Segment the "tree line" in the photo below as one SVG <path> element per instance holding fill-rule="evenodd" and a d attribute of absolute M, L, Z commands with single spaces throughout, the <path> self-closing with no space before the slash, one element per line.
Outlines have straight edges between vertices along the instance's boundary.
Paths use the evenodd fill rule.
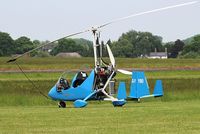
<path fill-rule="evenodd" d="M 159 52 L 164 52 L 167 47 L 168 53 L 168 58 L 200 58 L 200 34 L 193 37 L 189 38 L 185 40 L 181 40 L 177 39 L 176 41 L 172 42 L 163 43 L 162 37 L 153 34 L 149 32 L 140 32 L 132 30 L 122 34 L 117 41 L 107 40 L 106 44 L 109 44 L 115 57 L 132 57 L 130 58 L 144 57 L 150 54 L 150 52 L 154 52 L 155 48 Z M 49 45 L 42 48 L 38 51 L 31 53 L 31 56 L 40 56 L 38 57 L 54 56 L 61 52 L 76 52 L 85 57 L 93 57 L 93 49 L 92 42 L 88 40 L 84 39 L 61 39 L 57 43 L 53 43 Z M 4 32 L 0 32 L 0 56 L 9 56 L 17 54 L 22 54 L 39 46 L 49 42 L 50 41 L 45 41 L 33 40 L 33 42 L 30 38 L 23 36 L 18 38 L 14 40 L 9 34 Z M 105 43 L 101 42 L 104 46 Z"/>

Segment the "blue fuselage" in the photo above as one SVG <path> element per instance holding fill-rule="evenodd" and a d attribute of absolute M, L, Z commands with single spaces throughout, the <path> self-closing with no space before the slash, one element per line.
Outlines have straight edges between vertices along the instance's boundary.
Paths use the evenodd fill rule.
<path fill-rule="evenodd" d="M 95 73 L 93 69 L 90 74 L 84 82 L 80 85 L 76 87 L 71 86 L 74 84 L 71 84 L 70 88 L 66 89 L 64 89 L 60 91 L 57 90 L 57 86 L 56 85 L 52 87 L 52 89 L 50 90 L 48 94 L 50 98 L 51 97 L 53 100 L 66 101 L 73 101 L 79 99 L 83 99 L 93 92 L 94 89 L 93 89 Z"/>

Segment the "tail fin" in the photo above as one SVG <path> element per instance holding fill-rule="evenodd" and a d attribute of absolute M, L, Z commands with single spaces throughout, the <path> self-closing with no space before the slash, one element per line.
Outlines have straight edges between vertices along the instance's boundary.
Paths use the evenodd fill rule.
<path fill-rule="evenodd" d="M 126 91 L 126 87 L 125 82 L 120 82 L 118 88 L 117 98 L 120 100 L 121 99 L 126 99 L 127 98 Z"/>
<path fill-rule="evenodd" d="M 154 97 L 159 97 L 163 96 L 163 91 L 162 80 L 156 80 L 156 83 L 154 88 L 154 92 L 153 93 Z"/>
<path fill-rule="evenodd" d="M 132 78 L 130 90 L 130 96 L 128 97 L 136 99 L 140 98 L 144 96 L 150 95 L 148 83 L 146 78 L 144 72 L 133 72 L 132 74 Z"/>

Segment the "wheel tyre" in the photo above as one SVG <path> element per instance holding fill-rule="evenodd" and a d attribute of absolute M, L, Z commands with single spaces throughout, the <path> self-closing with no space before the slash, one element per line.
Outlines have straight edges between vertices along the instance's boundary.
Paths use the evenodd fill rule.
<path fill-rule="evenodd" d="M 64 101 L 60 101 L 58 104 L 59 108 L 66 108 L 66 103 Z"/>

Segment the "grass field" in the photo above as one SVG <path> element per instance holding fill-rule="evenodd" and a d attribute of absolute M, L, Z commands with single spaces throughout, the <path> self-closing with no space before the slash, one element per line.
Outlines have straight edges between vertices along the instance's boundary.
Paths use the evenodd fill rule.
<path fill-rule="evenodd" d="M 2 134 L 11 133 L 23 134 L 42 133 L 50 134 L 56 133 L 61 134 L 65 133 L 76 134 L 115 134 L 150 133 L 170 133 L 193 134 L 199 134 L 200 130 L 200 100 L 192 101 L 183 101 L 167 102 L 163 102 L 157 99 L 150 102 L 140 103 L 128 102 L 128 104 L 121 108 L 114 108 L 110 103 L 106 102 L 100 102 L 90 103 L 87 108 L 81 109 L 75 109 L 70 104 L 70 108 L 63 109 L 59 109 L 52 106 L 24 106 L 0 107 L 0 130 Z"/>
<path fill-rule="evenodd" d="M 149 79 L 174 79 L 172 78 L 182 79 L 195 78 L 193 79 L 200 78 L 200 71 L 194 70 L 173 70 L 171 71 L 153 71 L 145 72 L 146 77 Z M 32 73 L 26 73 L 28 77 L 32 78 L 30 79 L 33 80 L 56 80 L 60 77 L 62 73 L 60 72 L 36 72 Z M 27 80 L 23 73 L 19 72 L 17 73 L 0 73 L 0 81 L 16 81 Z M 116 79 L 131 79 L 131 76 L 129 76 L 118 73 L 116 77 Z M 73 78 L 76 72 L 68 72 L 67 77 L 69 80 Z M 90 73 L 89 71 L 88 74 Z"/>
<path fill-rule="evenodd" d="M 1 91 L 0 98 L 0 106 L 30 106 L 38 105 L 42 106 L 51 105 L 57 106 L 56 102 L 54 101 L 47 100 L 36 91 L 30 83 L 24 80 L 25 81 L 10 81 L 10 83 L 7 82 L 9 81 L 0 81 L 0 93 Z M 164 96 L 161 98 L 163 102 L 178 101 L 182 101 L 187 100 L 185 101 L 194 100 L 200 100 L 200 82 L 199 84 L 200 79 L 162 79 L 163 81 L 164 92 Z M 44 93 L 47 94 L 49 90 L 55 83 L 55 81 L 49 81 L 41 80 L 39 81 L 34 81 L 35 84 L 38 85 L 38 89 Z M 148 80 L 151 90 L 151 94 L 155 83 L 155 79 Z M 127 89 L 127 94 L 129 91 L 129 87 L 130 81 L 126 81 Z M 145 98 L 144 102 L 148 101 Z"/>
<path fill-rule="evenodd" d="M 18 63 L 26 70 L 39 70 L 54 69 L 59 70 L 74 69 L 78 69 L 93 68 L 94 66 L 94 59 L 92 58 L 73 58 L 73 60 L 69 58 L 60 58 L 53 57 L 49 58 L 23 58 L 18 60 Z M 118 68 L 126 68 L 147 69 L 151 68 L 156 69 L 173 69 L 182 68 L 187 69 L 200 68 L 200 59 L 161 59 L 163 60 L 155 59 L 144 59 L 124 58 L 116 58 L 116 63 Z M 5 62 L 11 58 L 6 57 L 4 58 L 0 58 L 0 71 L 9 70 L 18 70 L 17 66 L 12 63 L 8 64 Z M 104 60 L 108 61 L 110 60 L 106 59 Z"/>
<path fill-rule="evenodd" d="M 151 68 L 150 70 L 145 72 L 152 92 L 156 79 L 160 79 L 163 81 L 164 95 L 162 98 L 154 98 L 142 99 L 142 103 L 137 103 L 133 101 L 128 101 L 124 107 L 120 108 L 113 107 L 110 102 L 94 101 L 89 101 L 88 107 L 81 109 L 75 109 L 72 102 L 68 102 L 66 109 L 57 108 L 57 102 L 50 100 L 48 100 L 41 96 L 26 79 L 22 73 L 16 72 L 18 69 L 14 64 L 5 64 L 5 61 L 9 58 L 0 58 L 0 134 L 15 133 L 23 134 L 30 133 L 81 133 L 85 134 L 96 133 L 98 134 L 103 133 L 155 133 L 200 133 L 200 71 L 200 60 L 191 60 L 178 59 L 158 60 L 136 59 L 128 59 L 120 58 L 116 59 L 119 68 L 134 68 L 143 70 Z M 37 85 L 37 89 L 47 94 L 49 89 L 54 85 L 60 75 L 60 71 L 68 69 L 91 69 L 93 66 L 93 58 L 79 58 L 72 60 L 68 59 L 48 58 L 26 58 L 18 60 L 23 69 L 31 71 L 27 74 L 33 82 Z M 121 74 L 116 75 L 117 81 L 126 81 L 127 91 L 128 93 L 129 91 L 130 82 L 131 78 Z M 69 72 L 68 77 L 72 78 L 75 72 Z M 51 72 L 36 72 L 42 70 L 55 70 Z M 152 71 L 151 69 L 159 70 L 161 71 Z M 37 71 L 32 73 L 31 70 Z M 10 73 L 3 71 L 11 71 Z"/>

